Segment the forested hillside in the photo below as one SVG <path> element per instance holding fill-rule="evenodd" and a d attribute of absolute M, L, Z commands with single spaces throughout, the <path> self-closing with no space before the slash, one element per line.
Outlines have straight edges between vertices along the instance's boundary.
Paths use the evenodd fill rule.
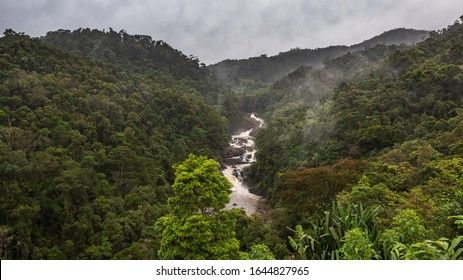
<path fill-rule="evenodd" d="M 164 41 L 157 41 L 146 35 L 131 35 L 122 30 L 118 32 L 111 29 L 107 32 L 95 29 L 83 28 L 74 31 L 66 30 L 60 30 L 47 33 L 41 40 L 47 43 L 85 56 L 97 61 L 124 68 L 131 72 L 140 73 L 149 78 L 163 83 L 168 87 L 174 87 L 178 84 L 186 85 L 204 100 L 208 104 L 213 105 L 220 114 L 226 117 L 230 131 L 236 130 L 240 122 L 240 114 L 236 98 L 205 66 L 193 55 L 187 56 Z"/>
<path fill-rule="evenodd" d="M 295 48 L 286 52 L 282 52 L 277 55 L 269 57 L 262 55 L 259 57 L 252 57 L 248 59 L 232 60 L 227 60 L 208 66 L 217 76 L 220 80 L 227 84 L 237 87 L 242 87 L 250 84 L 254 84 L 258 85 L 271 83 L 281 78 L 302 66 L 310 66 L 318 69 L 323 68 L 326 62 L 330 60 L 341 56 L 349 52 L 354 52 L 379 45 L 399 45 L 403 44 L 410 45 L 424 40 L 429 35 L 428 31 L 401 28 L 388 31 L 375 37 L 358 44 L 350 46 L 332 46 L 324 48 L 310 49 L 305 49 Z"/>
<path fill-rule="evenodd" d="M 228 142 L 227 118 L 219 114 L 224 111 L 225 89 L 211 79 L 208 69 L 200 66 L 195 58 L 188 58 L 165 43 L 156 43 L 148 38 L 119 33 L 84 30 L 55 32 L 42 39 L 34 39 L 8 29 L 0 40 L 0 132 L 0 173 L 2 184 L 0 191 L 0 213 L 2 257 L 18 259 L 39 259 L 44 258 L 77 259 L 125 258 L 134 247 L 138 258 L 155 258 L 158 239 L 152 228 L 156 220 L 166 212 L 167 197 L 172 194 L 170 185 L 174 180 L 173 165 L 186 159 L 190 153 L 217 158 Z M 77 54 L 53 46 L 49 43 L 76 50 Z"/>
<path fill-rule="evenodd" d="M 200 64 L 195 56 L 186 56 L 166 43 L 147 36 L 87 29 L 53 31 L 41 38 L 33 38 L 9 29 L 0 40 L 0 244 L 0 259 L 408 259 L 463 259 L 463 23 L 459 20 L 442 30 L 430 32 L 426 41 L 412 45 L 428 36 L 428 32 L 399 29 L 350 47 L 338 46 L 315 50 L 296 49 L 271 58 L 263 57 L 242 61 L 224 61 L 222 70 Z M 258 215 L 248 216 L 241 209 L 225 210 L 232 186 L 221 173 L 218 159 L 228 145 L 230 134 L 239 128 L 243 113 L 255 113 L 266 121 L 256 134 L 257 160 L 243 175 L 266 200 Z"/>
<path fill-rule="evenodd" d="M 254 101 L 248 110 L 260 110 L 268 126 L 257 135 L 257 163 L 253 165 L 249 176 L 266 195 L 274 209 L 270 215 L 281 231 L 281 236 L 293 234 L 290 244 L 300 258 L 374 258 L 379 259 L 402 258 L 461 258 L 461 231 L 450 217 L 463 214 L 463 161 L 462 144 L 463 110 L 463 24 L 458 22 L 438 32 L 432 32 L 429 39 L 410 48 L 380 46 L 356 53 L 351 53 L 327 62 L 325 69 L 301 68 L 267 88 L 245 97 Z M 356 246 L 365 246 L 363 253 L 353 251 Z M 454 238 L 452 251 L 447 247 L 452 241 L 438 238 Z M 296 232 L 287 231 L 286 227 L 292 228 Z"/>

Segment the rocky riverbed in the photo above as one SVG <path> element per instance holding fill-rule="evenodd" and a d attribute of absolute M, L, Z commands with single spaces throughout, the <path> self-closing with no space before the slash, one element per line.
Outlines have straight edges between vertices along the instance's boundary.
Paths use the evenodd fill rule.
<path fill-rule="evenodd" d="M 232 192 L 230 196 L 230 201 L 226 208 L 228 209 L 241 208 L 249 215 L 259 212 L 259 206 L 261 203 L 261 197 L 255 194 L 249 192 L 246 183 L 243 179 L 243 171 L 247 168 L 255 161 L 256 146 L 252 135 L 255 135 L 256 131 L 263 126 L 264 121 L 253 114 L 251 114 L 244 123 L 243 132 L 232 136 L 229 148 L 224 153 L 222 161 L 223 170 L 222 171 L 224 175 L 233 185 Z"/>

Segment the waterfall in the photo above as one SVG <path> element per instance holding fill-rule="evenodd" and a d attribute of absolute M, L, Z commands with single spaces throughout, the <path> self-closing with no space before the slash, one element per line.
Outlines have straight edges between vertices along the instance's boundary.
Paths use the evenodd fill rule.
<path fill-rule="evenodd" d="M 253 114 L 249 117 L 255 121 L 255 127 L 236 135 L 232 135 L 232 138 L 229 149 L 233 151 L 232 156 L 226 161 L 224 170 L 222 171 L 224 175 L 233 185 L 229 204 L 225 207 L 228 209 L 241 208 L 245 211 L 247 215 L 251 215 L 257 212 L 261 197 L 257 195 L 250 193 L 243 180 L 242 174 L 243 170 L 251 165 L 255 160 L 256 147 L 253 136 L 251 136 L 252 131 L 263 126 L 264 121 Z"/>

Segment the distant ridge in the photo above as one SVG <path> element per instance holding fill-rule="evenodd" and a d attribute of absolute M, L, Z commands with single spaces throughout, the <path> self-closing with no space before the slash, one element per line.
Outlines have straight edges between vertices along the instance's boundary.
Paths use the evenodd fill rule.
<path fill-rule="evenodd" d="M 317 68 L 323 67 L 324 63 L 331 59 L 339 57 L 349 52 L 358 51 L 366 48 L 373 47 L 379 44 L 390 45 L 399 45 L 403 44 L 410 45 L 423 41 L 428 37 L 430 31 L 401 28 L 386 31 L 386 32 L 357 44 L 350 46 L 332 46 L 324 48 L 310 49 L 302 49 L 296 48 L 286 52 L 282 52 L 275 56 L 268 57 L 264 55 L 247 59 L 233 60 L 225 60 L 207 67 L 222 81 L 227 84 L 238 86 L 245 79 L 260 83 L 271 83 L 281 78 L 302 66 L 311 66 Z"/>
<path fill-rule="evenodd" d="M 373 47 L 380 44 L 389 45 L 402 45 L 400 44 L 412 45 L 425 40 L 429 35 L 429 31 L 410 29 L 403 28 L 395 29 L 383 32 L 383 33 L 372 38 L 364 41 L 358 44 L 352 45 L 351 48 L 360 48 L 362 49 L 366 47 Z"/>

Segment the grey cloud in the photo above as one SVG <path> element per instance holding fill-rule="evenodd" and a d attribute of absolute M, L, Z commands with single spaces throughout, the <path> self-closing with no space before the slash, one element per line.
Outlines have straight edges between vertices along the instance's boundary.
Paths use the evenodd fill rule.
<path fill-rule="evenodd" d="M 393 28 L 404 27 L 432 30 L 440 29 L 450 24 L 463 13 L 463 2 L 459 0 L 438 1 L 424 0 L 391 0 L 387 1 L 371 0 L 344 1 L 340 0 L 187 0 L 81 0 L 46 0 L 28 1 L 14 0 L 8 1 L 0 0 L 0 29 L 12 28 L 17 31 L 21 31 L 33 36 L 40 36 L 51 30 L 85 27 L 103 29 L 111 27 L 117 30 L 124 29 L 133 34 L 145 34 L 167 42 L 187 55 L 192 54 L 198 56 L 204 63 L 212 63 L 229 58 L 245 58 L 265 53 L 271 55 L 296 47 L 307 48 L 325 47 L 336 44 L 354 44 Z"/>

